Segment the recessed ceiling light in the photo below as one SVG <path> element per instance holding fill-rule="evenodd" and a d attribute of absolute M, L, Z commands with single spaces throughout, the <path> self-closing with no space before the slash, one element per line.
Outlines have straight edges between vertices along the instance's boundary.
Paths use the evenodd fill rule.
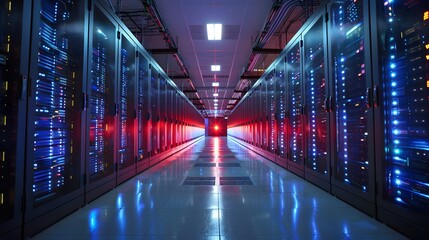
<path fill-rule="evenodd" d="M 220 65 L 211 65 L 211 71 L 220 71 Z"/>
<path fill-rule="evenodd" d="M 218 103 L 214 103 L 214 106 L 218 106 Z"/>
<path fill-rule="evenodd" d="M 218 99 L 214 99 L 214 102 L 218 102 Z"/>
<path fill-rule="evenodd" d="M 207 24 L 207 28 L 208 40 L 221 40 L 222 36 L 222 24 Z"/>
<path fill-rule="evenodd" d="M 214 87 L 218 87 L 219 86 L 219 82 L 213 82 L 212 85 Z"/>
<path fill-rule="evenodd" d="M 215 106 L 214 109 L 217 109 L 219 107 Z"/>
<path fill-rule="evenodd" d="M 213 93 L 213 96 L 216 97 L 218 96 L 218 93 Z"/>

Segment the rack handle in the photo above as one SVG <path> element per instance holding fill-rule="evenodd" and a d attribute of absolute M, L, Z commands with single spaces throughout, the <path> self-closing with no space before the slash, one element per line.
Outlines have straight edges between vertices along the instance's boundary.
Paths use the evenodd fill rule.
<path fill-rule="evenodd" d="M 371 108 L 372 102 L 371 89 L 369 86 L 366 90 L 366 104 L 367 108 Z"/>
<path fill-rule="evenodd" d="M 375 85 L 373 89 L 373 99 L 374 107 L 379 107 L 379 89 L 378 85 Z"/>

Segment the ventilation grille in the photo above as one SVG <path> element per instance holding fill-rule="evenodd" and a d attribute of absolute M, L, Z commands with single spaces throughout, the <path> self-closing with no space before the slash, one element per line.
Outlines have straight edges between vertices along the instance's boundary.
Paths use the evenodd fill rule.
<path fill-rule="evenodd" d="M 242 166 L 238 163 L 218 163 L 218 166 L 221 167 L 240 167 Z"/>
<path fill-rule="evenodd" d="M 215 177 L 188 177 L 184 180 L 183 185 L 215 185 Z"/>
<path fill-rule="evenodd" d="M 219 184 L 222 185 L 254 185 L 252 181 L 249 177 L 220 177 L 219 180 Z"/>
<path fill-rule="evenodd" d="M 216 163 L 196 163 L 192 166 L 197 167 L 216 167 Z"/>

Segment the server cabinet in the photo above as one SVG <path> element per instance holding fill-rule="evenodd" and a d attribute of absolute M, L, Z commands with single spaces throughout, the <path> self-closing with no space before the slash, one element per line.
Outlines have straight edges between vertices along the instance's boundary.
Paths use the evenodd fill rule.
<path fill-rule="evenodd" d="M 148 130 L 148 122 L 149 118 L 148 113 L 148 97 L 149 93 L 148 89 L 149 77 L 149 66 L 148 61 L 140 51 L 137 56 L 138 56 L 138 77 L 137 81 L 138 87 L 138 95 L 137 100 L 138 104 L 137 109 L 137 119 L 138 123 L 137 140 L 137 173 L 150 166 L 147 160 L 149 156 L 148 151 L 149 147 L 148 146 L 150 134 Z"/>
<path fill-rule="evenodd" d="M 334 145 L 332 160 L 332 193 L 372 216 L 376 213 L 374 203 L 375 199 L 374 178 L 374 150 L 372 122 L 373 118 L 373 110 L 370 105 L 370 91 L 372 87 L 371 78 L 366 74 L 371 72 L 369 40 L 369 34 L 367 1 L 343 1 L 334 1 L 328 5 L 329 17 L 328 28 L 329 42 L 330 70 L 332 87 L 331 94 L 334 101 L 331 106 L 334 116 L 335 128 L 331 129 L 335 141 Z"/>
<path fill-rule="evenodd" d="M 161 152 L 165 151 L 167 137 L 166 139 L 166 89 L 167 85 L 166 80 L 164 76 L 160 76 L 159 81 L 159 110 L 159 127 L 160 137 L 159 135 L 160 140 L 159 151 Z"/>
<path fill-rule="evenodd" d="M 104 9 L 103 6 L 94 3 L 90 24 L 89 35 L 89 66 L 87 96 L 89 103 L 87 114 L 88 124 L 86 130 L 86 147 L 87 151 L 86 158 L 86 201 L 90 201 L 107 191 L 115 186 L 115 171 L 114 167 L 115 159 L 115 120 L 117 112 L 115 100 L 117 55 L 116 56 L 117 42 L 117 25 Z"/>
<path fill-rule="evenodd" d="M 303 157 L 304 149 L 303 142 L 304 144 L 304 123 L 302 115 L 302 105 L 303 101 L 302 92 L 301 59 L 301 39 L 299 36 L 286 53 L 286 62 L 285 66 L 288 85 L 288 91 L 287 95 L 289 99 L 288 113 L 289 123 L 288 129 L 290 132 L 288 133 L 289 137 L 288 148 L 289 148 L 288 169 L 301 176 L 304 174 L 304 161 Z"/>
<path fill-rule="evenodd" d="M 51 224 L 80 206 L 84 203 L 82 177 L 83 169 L 82 158 L 83 140 L 82 127 L 83 107 L 82 97 L 85 67 L 85 10 L 86 6 L 85 1 L 54 1 L 43 0 L 33 2 L 33 23 L 32 43 L 30 54 L 30 76 L 32 81 L 28 99 L 27 142 L 25 182 L 26 202 L 24 236 L 29 236 Z"/>
<path fill-rule="evenodd" d="M 274 157 L 277 151 L 277 131 L 278 133 L 276 126 L 276 93 L 275 95 L 276 89 L 275 81 L 276 79 L 276 73 L 275 68 L 272 73 L 267 80 L 267 97 L 268 129 L 269 136 L 268 141 L 268 148 L 267 150 L 272 153 Z"/>
<path fill-rule="evenodd" d="M 285 77 L 285 59 L 286 58 L 282 57 L 276 66 L 276 76 L 275 80 L 276 88 L 275 95 L 276 93 L 276 107 L 277 129 L 277 150 L 277 162 L 284 167 L 287 167 L 288 139 L 288 118 L 287 109 L 288 105 L 287 90 L 287 83 Z"/>
<path fill-rule="evenodd" d="M 135 105 L 136 65 L 136 50 L 135 46 L 126 34 L 122 33 L 120 38 L 119 65 L 118 69 L 119 71 L 118 97 L 119 95 L 118 108 L 118 122 L 119 122 L 117 158 L 117 184 L 118 184 L 128 179 L 136 174 L 135 163 L 134 139 L 136 115 Z"/>
<path fill-rule="evenodd" d="M 20 228 L 22 217 L 22 211 L 24 164 L 25 128 L 18 126 L 24 126 L 26 123 L 26 109 L 27 91 L 26 91 L 28 71 L 28 59 L 29 37 L 22 37 L 30 31 L 30 18 L 23 18 L 23 16 L 31 16 L 30 4 L 26 1 L 13 1 L 3 1 L 0 5 L 0 102 L 2 103 L 0 107 L 0 220 L 0 238 L 11 239 L 16 239 L 20 238 Z"/>
<path fill-rule="evenodd" d="M 429 234 L 428 226 L 429 212 L 429 100 L 429 1 L 412 1 L 396 0 L 398 1 L 371 2 L 371 9 L 377 9 L 377 13 L 372 16 L 374 41 L 373 59 L 378 59 L 374 68 L 374 77 L 377 81 L 373 93 L 374 98 L 373 104 L 378 106 L 376 131 L 377 154 L 378 210 L 378 216 L 381 220 L 403 232 L 413 239 L 426 238 Z"/>
<path fill-rule="evenodd" d="M 151 123 L 151 139 L 150 150 L 151 156 L 158 154 L 159 144 L 159 90 L 159 75 L 156 69 L 152 66 L 151 69 L 150 95 L 150 101 L 151 109 L 150 107 Z"/>
<path fill-rule="evenodd" d="M 251 96 L 250 103 L 253 107 L 254 106 L 251 111 L 252 111 L 253 119 L 254 137 L 253 145 L 256 146 L 258 146 L 259 142 L 259 135 L 260 137 L 259 130 L 259 120 L 258 109 L 257 105 L 255 105 L 257 102 L 258 95 L 256 89 L 252 91 Z"/>
<path fill-rule="evenodd" d="M 268 140 L 269 136 L 268 121 L 268 114 L 267 87 L 267 79 L 265 78 L 262 82 L 261 80 L 260 89 L 260 94 L 261 100 L 260 98 L 261 116 L 261 124 L 262 136 L 262 140 L 261 144 L 263 149 L 266 150 L 268 149 Z"/>
<path fill-rule="evenodd" d="M 314 19 L 302 35 L 303 41 L 303 54 L 302 58 L 303 64 L 304 102 L 304 113 L 306 130 L 305 135 L 305 178 L 311 182 L 330 192 L 330 174 L 329 169 L 330 167 L 328 146 L 330 146 L 329 139 L 329 118 L 328 120 L 329 109 L 325 106 L 329 102 L 328 95 L 327 79 L 326 62 L 327 62 L 326 27 L 324 17 L 325 15 L 323 11 L 313 18 Z"/>
<path fill-rule="evenodd" d="M 172 145 L 173 147 L 177 146 L 177 110 L 178 107 L 177 102 L 177 96 L 178 94 L 175 89 L 173 92 L 173 103 L 171 106 L 172 111 L 173 115 L 173 122 L 172 126 L 173 130 L 172 133 L 173 145 Z"/>
<path fill-rule="evenodd" d="M 167 113 L 167 120 L 168 122 L 167 127 L 168 125 L 167 132 L 167 148 L 170 149 L 172 148 L 174 144 L 173 141 L 173 133 L 174 129 L 173 118 L 173 114 L 174 108 L 173 110 L 174 104 L 174 89 L 169 83 L 167 94 L 168 92 Z"/>

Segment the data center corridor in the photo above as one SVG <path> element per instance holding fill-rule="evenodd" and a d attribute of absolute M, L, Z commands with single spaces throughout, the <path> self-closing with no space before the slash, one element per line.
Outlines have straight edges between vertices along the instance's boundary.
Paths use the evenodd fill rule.
<path fill-rule="evenodd" d="M 65 218 L 34 237 L 34 239 L 198 239 L 339 239 L 405 239 L 402 235 L 299 177 L 278 166 L 240 145 L 230 138 L 224 137 L 205 137 L 197 143 L 131 179 Z"/>

